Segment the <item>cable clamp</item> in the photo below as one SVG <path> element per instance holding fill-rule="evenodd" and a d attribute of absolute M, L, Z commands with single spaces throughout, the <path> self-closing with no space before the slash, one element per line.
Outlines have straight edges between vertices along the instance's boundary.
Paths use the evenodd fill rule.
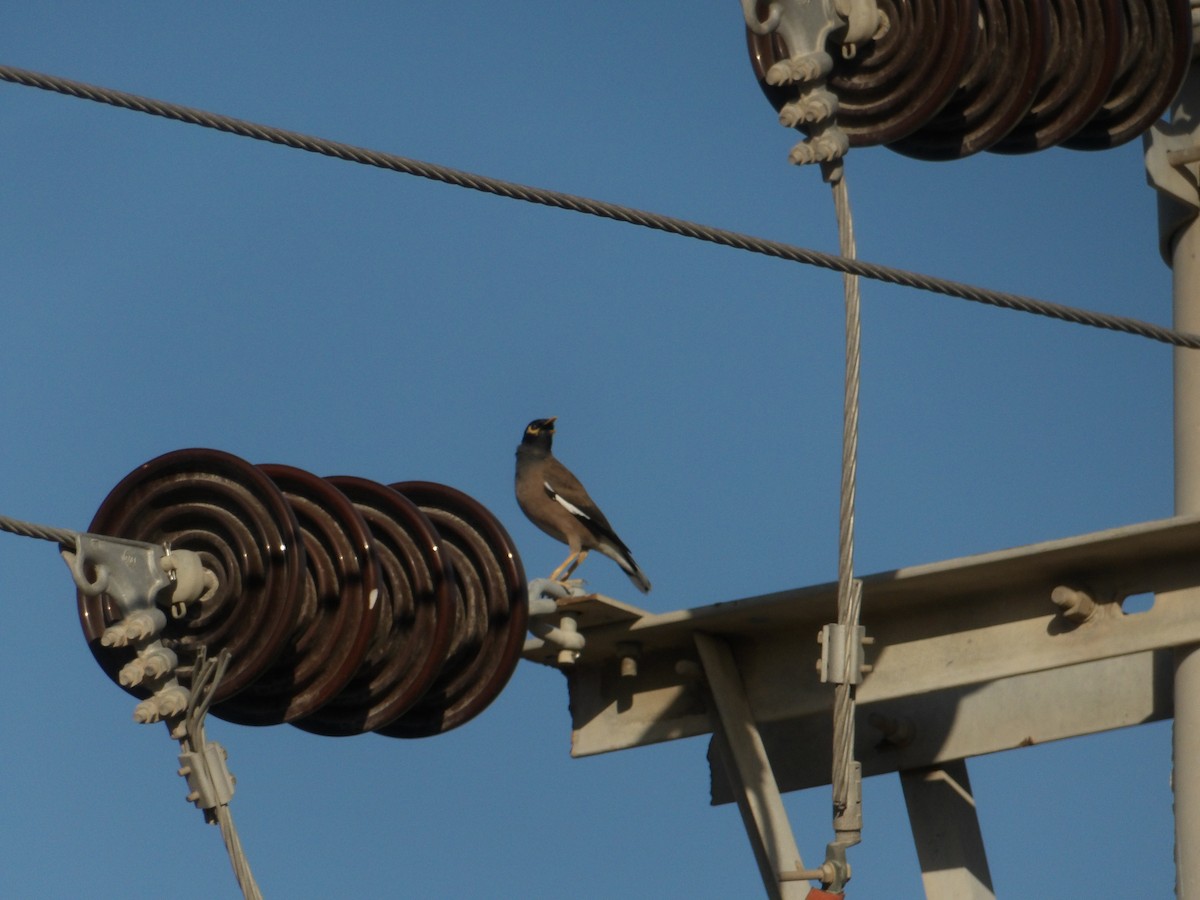
<path fill-rule="evenodd" d="M 575 589 L 558 581 L 544 578 L 531 580 L 528 585 L 529 597 L 529 630 L 544 644 L 549 644 L 559 648 L 557 660 L 560 666 L 571 666 L 577 661 L 585 646 L 586 638 L 578 632 L 577 619 L 572 613 L 559 611 L 558 600 L 587 595 L 582 589 Z"/>
<path fill-rule="evenodd" d="M 881 15 L 875 0 L 772 0 L 766 7 L 766 19 L 759 19 L 760 0 L 741 0 L 747 27 L 762 48 L 765 72 L 761 76 L 771 87 L 796 86 L 794 98 L 783 104 L 779 114 L 780 123 L 789 128 L 801 128 L 808 136 L 791 150 L 789 158 L 793 164 L 836 163 L 849 151 L 849 137 L 836 125 L 837 97 L 825 88 L 825 80 L 835 64 L 826 47 L 840 43 L 842 55 L 848 59 L 854 56 L 860 43 L 873 39 L 886 28 L 886 17 Z M 782 42 L 786 58 L 779 58 L 775 39 Z"/>
<path fill-rule="evenodd" d="M 823 683 L 858 685 L 862 680 L 862 676 L 872 670 L 872 666 L 865 663 L 864 645 L 873 643 L 873 639 L 866 636 L 865 627 L 860 625 L 851 628 L 839 623 L 830 623 L 823 627 L 817 638 L 822 647 L 821 657 L 816 665 Z"/>
<path fill-rule="evenodd" d="M 209 810 L 228 804 L 233 797 L 236 780 L 229 770 L 227 764 L 227 753 L 220 743 L 209 741 L 199 750 L 184 752 L 179 755 L 180 766 L 178 773 L 187 780 L 190 791 L 186 799 L 200 809 Z"/>

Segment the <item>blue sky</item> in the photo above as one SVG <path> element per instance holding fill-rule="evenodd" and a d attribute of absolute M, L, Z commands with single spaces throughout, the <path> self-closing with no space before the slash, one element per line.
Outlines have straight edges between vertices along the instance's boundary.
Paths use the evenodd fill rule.
<path fill-rule="evenodd" d="M 82 530 L 109 489 L 135 466 L 167 450 L 200 445 L 330 475 L 445 481 L 484 502 L 510 529 L 531 575 L 549 573 L 564 550 L 524 521 L 512 495 L 512 452 L 530 418 L 559 415 L 556 451 L 585 481 L 656 586 L 644 599 L 608 560 L 590 559 L 581 571 L 595 590 L 658 612 L 826 581 L 835 577 L 842 364 L 841 282 L 834 274 L 575 214 L 535 207 L 24 88 L 0 84 L 0 293 L 0 418 L 5 434 L 0 514 Z M 386 4 L 22 4 L 6 13 L 0 61 L 507 179 L 582 194 L 832 252 L 837 246 L 830 193 L 816 172 L 787 166 L 793 135 L 780 127 L 750 74 L 738 4 L 488 4 Z M 704 739 L 572 761 L 564 679 L 554 671 L 523 663 L 495 705 L 465 728 L 427 741 L 321 738 L 292 729 L 210 725 L 239 781 L 233 808 L 256 878 L 268 897 L 757 897 L 758 876 L 735 809 L 708 807 Z M 1169 347 L 865 281 L 857 562 L 863 574 L 1097 530 L 1172 514 Z M 133 726 L 131 700 L 98 670 L 80 634 L 70 576 L 50 544 L 0 535 L 3 685 L 0 896 L 114 898 L 164 889 L 181 898 L 236 894 L 219 835 L 189 806 L 164 729 Z M 863 259 L 1169 324 L 1170 272 L 1159 257 L 1155 207 L 1137 143 L 1110 151 L 920 163 L 877 148 L 853 151 L 846 166 Z M 972 761 L 971 772 L 999 895 L 1124 897 L 1136 870 L 1144 896 L 1167 896 L 1171 887 L 1170 728 L 1162 723 Z M 919 896 L 919 873 L 896 778 L 866 781 L 864 842 L 852 852 L 854 897 Z M 787 797 L 802 854 L 817 862 L 830 835 L 827 788 Z"/>

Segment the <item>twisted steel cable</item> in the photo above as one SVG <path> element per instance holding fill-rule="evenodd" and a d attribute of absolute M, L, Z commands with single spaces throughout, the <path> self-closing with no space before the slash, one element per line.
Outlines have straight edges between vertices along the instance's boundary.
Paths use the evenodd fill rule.
<path fill-rule="evenodd" d="M 65 529 L 41 525 L 4 516 L 0 516 L 0 530 L 19 535 L 52 542 L 67 546 L 74 547 L 76 542 L 77 532 Z"/>
<path fill-rule="evenodd" d="M 756 237 L 594 199 L 515 183 L 261 124 L 11 66 L 0 66 L 0 80 L 45 90 L 333 157 L 527 202 L 610 219 L 754 253 L 988 305 L 1137 336 L 1180 347 L 1200 350 L 1200 335 L 1177 331 L 1134 318 L 1107 314 L 921 274 Z"/>
<path fill-rule="evenodd" d="M 837 612 L 843 640 L 842 657 L 848 667 L 857 657 L 853 650 L 858 638 L 862 594 L 854 578 L 854 539 L 861 356 L 861 297 L 858 277 L 848 273 L 844 278 L 845 312 L 845 369 L 842 464 L 840 485 Z M 834 807 L 834 828 L 839 840 L 848 845 L 859 843 L 861 831 L 861 813 L 854 800 L 861 790 L 854 782 L 860 771 L 854 766 L 855 710 L 857 673 L 841 672 L 834 691 L 833 762 L 831 777 Z M 841 254 L 852 260 L 857 252 L 848 192 L 843 167 L 838 165 L 831 179 Z"/>
<path fill-rule="evenodd" d="M 231 656 L 229 649 L 223 649 L 216 659 L 206 657 L 206 648 L 202 648 L 197 657 L 196 673 L 190 688 L 189 706 L 182 723 L 182 734 L 177 735 L 183 752 L 194 751 L 204 757 L 208 743 L 205 727 L 206 716 L 217 688 L 228 668 Z M 218 825 L 237 881 L 245 900 L 262 900 L 262 894 L 255 880 L 229 807 L 226 803 L 219 803 L 210 810 L 205 810 L 206 820 Z"/>

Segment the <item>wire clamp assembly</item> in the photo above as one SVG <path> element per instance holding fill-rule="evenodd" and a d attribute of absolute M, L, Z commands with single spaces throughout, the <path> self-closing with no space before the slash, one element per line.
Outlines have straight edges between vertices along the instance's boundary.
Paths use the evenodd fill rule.
<path fill-rule="evenodd" d="M 790 99 L 780 107 L 779 120 L 785 127 L 803 129 L 808 137 L 790 150 L 789 159 L 793 164 L 830 163 L 841 159 L 849 150 L 849 138 L 836 124 L 837 97 L 825 87 L 825 80 L 835 64 L 827 48 L 832 38 L 841 45 L 843 56 L 854 57 L 858 44 L 875 36 L 883 20 L 874 0 L 774 0 L 766 5 L 760 0 L 742 0 L 744 18 L 751 34 L 761 39 L 782 42 L 786 55 L 770 65 L 765 74 L 765 82 L 775 88 L 796 88 Z"/>
<path fill-rule="evenodd" d="M 131 647 L 137 656 L 121 668 L 117 680 L 125 687 L 143 687 L 150 695 L 135 706 L 134 720 L 144 725 L 181 715 L 187 708 L 192 696 L 175 678 L 178 656 L 158 638 L 168 622 L 159 602 L 185 610 L 190 602 L 210 598 L 217 588 L 217 576 L 205 568 L 199 555 L 191 551 L 174 551 L 156 544 L 87 533 L 75 533 L 73 550 L 60 551 L 79 590 L 90 597 L 103 594 L 112 600 L 122 617 L 103 631 L 99 641 L 105 647 Z"/>
<path fill-rule="evenodd" d="M 560 648 L 557 659 L 559 666 L 570 666 L 576 662 L 584 649 L 586 642 L 584 635 L 579 633 L 577 620 L 571 613 L 561 611 L 557 601 L 587 595 L 584 590 L 556 580 L 542 578 L 529 581 L 529 630 L 542 645 L 548 644 Z"/>
<path fill-rule="evenodd" d="M 831 623 L 824 626 L 818 636 L 818 641 L 823 648 L 817 666 L 822 683 L 858 685 L 862 680 L 862 676 L 872 670 L 872 666 L 865 662 L 865 647 L 874 641 L 865 634 L 865 627 L 860 625 L 850 628 L 840 623 Z"/>
<path fill-rule="evenodd" d="M 210 824 L 217 822 L 214 810 L 228 805 L 233 797 L 236 780 L 229 770 L 227 764 L 228 755 L 224 747 L 215 741 L 208 741 L 205 735 L 204 723 L 211 701 L 229 663 L 231 653 L 226 649 L 215 659 L 209 659 L 203 646 L 197 658 L 192 690 L 185 708 L 170 722 L 172 734 L 181 744 L 179 775 L 187 780 L 190 791 L 186 799 L 205 812 L 205 818 Z"/>

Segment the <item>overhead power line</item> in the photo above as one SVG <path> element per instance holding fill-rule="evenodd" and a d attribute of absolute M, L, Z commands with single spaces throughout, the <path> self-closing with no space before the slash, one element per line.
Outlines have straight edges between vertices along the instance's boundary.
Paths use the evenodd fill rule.
<path fill-rule="evenodd" d="M 1200 349 L 1200 335 L 1178 331 L 1130 317 L 1101 313 L 1011 293 L 997 291 L 774 241 L 598 200 L 507 181 L 236 118 L 46 74 L 0 65 L 0 80 L 54 92 L 358 163 L 390 170 L 513 199 L 588 214 L 768 256 L 1007 309 L 1029 313 L 1068 322 L 1135 335 L 1179 347 Z"/>

